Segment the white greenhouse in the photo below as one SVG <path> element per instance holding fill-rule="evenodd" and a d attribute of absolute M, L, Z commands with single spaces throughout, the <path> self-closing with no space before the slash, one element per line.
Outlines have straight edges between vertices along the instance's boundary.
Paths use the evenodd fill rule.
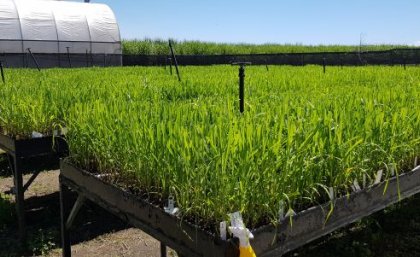
<path fill-rule="evenodd" d="M 71 67 L 94 66 L 117 66 L 122 64 L 122 53 L 120 33 L 117 21 L 113 12 L 107 5 L 79 2 L 44 0 L 0 0 L 0 59 L 6 67 L 33 67 L 37 65 L 41 67 Z"/>

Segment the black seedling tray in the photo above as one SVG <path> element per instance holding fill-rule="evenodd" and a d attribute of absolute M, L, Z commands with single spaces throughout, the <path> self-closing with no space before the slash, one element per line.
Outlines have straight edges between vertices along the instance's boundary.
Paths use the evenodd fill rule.
<path fill-rule="evenodd" d="M 230 257 L 238 256 L 237 247 L 234 240 L 223 241 L 217 236 L 193 224 L 187 222 L 177 217 L 165 213 L 163 209 L 149 203 L 132 193 L 103 181 L 97 176 L 76 167 L 67 160 L 61 160 L 60 186 L 62 217 L 62 230 L 63 256 L 71 256 L 71 245 L 69 235 L 69 231 L 76 214 L 83 204 L 84 200 L 88 199 L 136 227 L 141 229 L 161 242 L 162 249 L 162 256 L 166 256 L 166 246 L 172 247 L 180 256 Z M 369 215 L 414 194 L 420 192 L 420 168 L 401 175 L 375 185 L 334 200 L 334 212 L 327 218 L 332 202 L 323 205 L 315 206 L 283 220 L 277 225 L 266 225 L 252 231 L 255 237 L 251 242 L 257 256 L 278 256 L 293 250 L 335 230 Z M 67 197 L 70 190 L 78 193 L 79 197 L 71 212 Z"/>

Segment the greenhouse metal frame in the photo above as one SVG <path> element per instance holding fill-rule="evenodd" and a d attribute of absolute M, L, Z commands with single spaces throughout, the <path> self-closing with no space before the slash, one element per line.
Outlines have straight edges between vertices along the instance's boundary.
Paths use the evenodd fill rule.
<path fill-rule="evenodd" d="M 114 13 L 107 5 L 101 4 L 84 3 L 65 1 L 19 0 L 0 0 L 0 59 L 6 67 L 75 67 L 98 66 L 122 66 L 122 53 L 120 31 Z"/>

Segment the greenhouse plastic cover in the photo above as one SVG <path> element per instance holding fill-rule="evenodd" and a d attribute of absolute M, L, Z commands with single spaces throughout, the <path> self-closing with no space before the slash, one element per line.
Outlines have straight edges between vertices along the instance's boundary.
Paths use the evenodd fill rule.
<path fill-rule="evenodd" d="M 25 53 L 29 47 L 33 53 L 39 53 L 78 53 L 90 53 L 121 54 L 121 42 L 119 28 L 114 13 L 107 5 L 101 4 L 60 1 L 31 0 L 0 0 L 0 52 L 11 53 Z"/>

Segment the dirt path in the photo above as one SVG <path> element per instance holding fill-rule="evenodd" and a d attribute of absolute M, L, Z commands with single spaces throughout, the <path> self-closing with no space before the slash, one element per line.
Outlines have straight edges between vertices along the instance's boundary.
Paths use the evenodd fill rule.
<path fill-rule="evenodd" d="M 80 214 L 83 218 L 76 219 L 74 236 L 72 238 L 76 243 L 72 245 L 72 256 L 135 256 L 156 257 L 160 256 L 160 248 L 159 242 L 138 229 L 130 228 L 121 222 L 118 218 L 114 217 L 98 207 L 92 206 L 89 203 Z M 40 174 L 25 194 L 27 215 L 29 245 L 27 254 L 32 255 L 34 250 L 35 254 L 47 256 L 61 256 L 61 252 L 59 240 L 59 186 L 58 179 L 59 171 L 51 171 L 41 172 Z M 15 242 L 17 236 L 15 224 L 10 224 L 7 228 L 2 230 L 0 234 L 0 256 L 17 256 L 23 254 L 18 252 L 18 247 Z M 9 176 L 7 177 L 0 177 L 0 193 L 8 192 L 13 185 L 13 177 Z M 168 256 L 173 256 L 172 251 L 168 251 Z M 31 175 L 25 175 L 24 180 L 28 179 Z"/>
<path fill-rule="evenodd" d="M 38 197 L 44 196 L 58 191 L 59 187 L 58 179 L 59 171 L 55 170 L 56 171 L 47 171 L 41 172 L 25 194 L 25 198 Z M 9 176 L 0 178 L 0 192 L 4 193 L 10 190 L 13 185 L 13 176 Z M 27 181 L 31 175 L 29 174 L 24 176 L 24 181 Z"/>
<path fill-rule="evenodd" d="M 137 229 L 131 228 L 111 233 L 105 234 L 86 242 L 81 243 L 72 246 L 72 256 L 90 256 L 94 257 L 107 256 L 135 256 L 156 257 L 160 256 L 159 243 L 155 240 Z M 48 254 L 48 256 L 61 257 L 61 250 L 57 249 Z"/>

